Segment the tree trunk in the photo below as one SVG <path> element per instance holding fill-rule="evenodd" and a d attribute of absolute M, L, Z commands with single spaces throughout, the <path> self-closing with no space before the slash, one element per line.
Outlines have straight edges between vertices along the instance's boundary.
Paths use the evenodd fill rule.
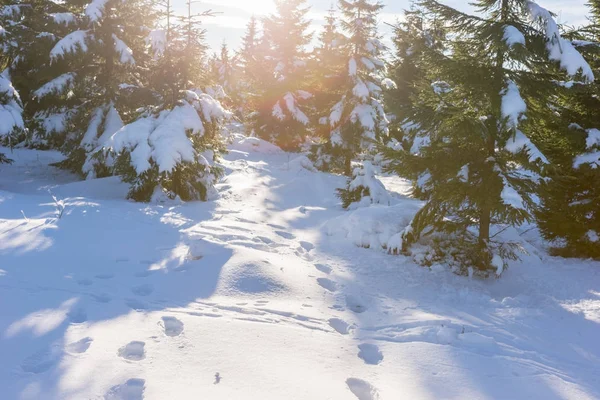
<path fill-rule="evenodd" d="M 501 116 L 501 97 L 500 93 L 504 87 L 504 71 L 503 66 L 505 54 L 503 50 L 499 49 L 496 54 L 493 92 L 491 95 L 492 117 L 488 126 L 487 154 L 490 158 L 495 159 L 496 151 L 496 144 L 499 133 L 499 128 L 498 124 Z M 492 207 L 492 195 L 491 184 L 495 174 L 493 165 L 486 161 L 485 170 L 483 176 L 483 183 L 482 188 L 485 194 L 490 194 L 483 201 L 480 207 L 479 228 L 479 242 L 482 247 L 487 245 L 490 235 L 490 230 Z M 508 0 L 502 0 L 501 8 L 500 23 L 506 22 L 508 18 L 509 8 Z"/>
<path fill-rule="evenodd" d="M 349 177 L 353 176 L 352 175 L 352 170 L 351 165 L 352 157 L 350 153 L 351 152 L 347 152 L 345 156 L 344 165 L 344 174 Z"/>

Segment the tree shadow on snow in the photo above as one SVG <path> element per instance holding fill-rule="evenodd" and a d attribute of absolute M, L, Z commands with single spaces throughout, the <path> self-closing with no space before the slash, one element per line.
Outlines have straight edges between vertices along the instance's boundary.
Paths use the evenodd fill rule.
<path fill-rule="evenodd" d="M 5 202 L 0 212 L 0 301 L 0 384 L 3 398 L 62 398 L 93 382 L 95 375 L 110 371 L 72 371 L 78 378 L 65 380 L 66 369 L 73 357 L 78 357 L 94 344 L 92 337 L 69 342 L 68 334 L 80 326 L 88 328 L 124 317 L 185 306 L 199 299 L 206 299 L 215 292 L 223 266 L 233 254 L 230 249 L 182 234 L 181 230 L 199 221 L 210 219 L 215 207 L 215 203 L 192 203 L 176 206 L 153 206 L 113 200 L 98 202 L 81 199 L 66 198 L 63 214 L 58 216 L 57 206 L 49 197 L 17 196 Z M 142 399 L 145 383 L 144 376 L 123 376 L 121 382 L 105 390 L 105 398 Z M 121 358 L 115 355 L 114 362 L 142 356 L 144 352 L 133 344 L 124 350 Z M 157 332 L 177 332 L 176 320 L 158 320 Z"/>

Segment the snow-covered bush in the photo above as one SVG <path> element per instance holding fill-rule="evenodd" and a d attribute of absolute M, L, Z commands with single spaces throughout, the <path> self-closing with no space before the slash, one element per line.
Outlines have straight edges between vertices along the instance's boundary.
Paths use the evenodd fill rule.
<path fill-rule="evenodd" d="M 171 198 L 178 196 L 183 200 L 207 200 L 214 192 L 214 183 L 221 174 L 221 170 L 216 163 L 218 155 L 223 151 L 223 142 L 220 135 L 221 126 L 230 116 L 230 112 L 224 109 L 220 103 L 207 94 L 196 91 L 185 91 L 185 98 L 172 108 L 162 108 L 158 107 L 146 110 L 139 118 L 121 128 L 101 143 L 101 147 L 88 158 L 86 165 L 98 163 L 114 168 L 114 172 L 131 185 L 128 197 L 137 201 L 150 201 L 154 196 L 164 192 Z"/>
<path fill-rule="evenodd" d="M 355 168 L 353 172 L 353 176 L 349 178 L 346 188 L 341 188 L 337 189 L 338 196 L 342 201 L 343 208 L 353 208 L 375 204 L 390 205 L 390 195 L 381 181 L 375 177 L 375 170 L 371 162 L 365 161 L 362 166 Z"/>

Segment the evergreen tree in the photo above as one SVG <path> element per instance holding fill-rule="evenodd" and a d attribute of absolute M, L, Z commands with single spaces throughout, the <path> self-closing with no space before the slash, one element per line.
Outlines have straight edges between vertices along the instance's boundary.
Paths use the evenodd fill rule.
<path fill-rule="evenodd" d="M 316 167 L 322 170 L 333 171 L 339 170 L 332 162 L 339 161 L 340 155 L 336 156 L 329 140 L 330 130 L 328 116 L 331 109 L 342 95 L 346 72 L 347 52 L 346 37 L 340 32 L 336 10 L 332 7 L 325 18 L 326 23 L 319 37 L 319 41 L 313 52 L 313 56 L 308 67 L 311 72 L 311 85 L 314 95 L 312 104 L 316 113 L 315 117 L 317 121 L 314 138 L 318 141 L 311 150 L 311 157 Z M 327 115 L 322 115 L 324 110 Z"/>
<path fill-rule="evenodd" d="M 264 19 L 264 31 L 263 44 L 269 48 L 265 60 L 265 75 L 261 76 L 258 80 L 263 89 L 257 102 L 257 107 L 254 124 L 256 132 L 265 139 L 272 140 L 285 149 L 291 150 L 296 149 L 304 141 L 309 123 L 309 119 L 301 105 L 313 95 L 306 91 L 306 68 L 307 54 L 305 48 L 311 40 L 311 35 L 306 32 L 310 23 L 305 17 L 309 10 L 305 0 L 276 0 L 276 13 Z"/>
<path fill-rule="evenodd" d="M 387 122 L 382 103 L 382 78 L 381 74 L 384 68 L 384 63 L 379 57 L 383 47 L 377 36 L 376 30 L 377 16 L 383 5 L 379 3 L 373 3 L 369 0 L 340 0 L 339 4 L 343 16 L 341 24 L 346 35 L 347 55 L 345 62 L 346 68 L 346 73 L 340 85 L 342 95 L 333 106 L 328 117 L 330 128 L 330 142 L 334 148 L 338 145 L 342 149 L 344 170 L 345 174 L 350 176 L 352 172 L 351 161 L 355 155 L 366 149 L 370 149 L 387 134 Z"/>
<path fill-rule="evenodd" d="M 69 156 L 61 165 L 89 178 L 110 173 L 94 158 L 88 156 L 94 150 L 105 140 L 123 126 L 123 118 L 131 111 L 122 105 L 122 97 L 129 92 L 121 88 L 138 83 L 135 74 L 136 63 L 130 43 L 137 38 L 142 43 L 141 28 L 131 23 L 144 15 L 144 2 L 140 0 L 124 2 L 116 0 L 94 0 L 81 10 L 77 0 L 65 2 L 73 11 L 73 15 L 66 16 L 64 20 L 70 32 L 58 40 L 50 52 L 50 61 L 55 77 L 35 91 L 36 98 L 46 106 L 34 116 L 41 128 L 36 133 L 42 136 L 56 132 L 63 133 L 64 143 L 61 149 Z"/>
<path fill-rule="evenodd" d="M 403 235 L 403 250 L 428 235 L 433 239 L 437 256 L 453 264 L 457 272 L 478 271 L 484 274 L 493 271 L 500 275 L 508 260 L 516 257 L 515 244 L 498 240 L 499 232 L 492 232 L 492 225 L 515 226 L 531 219 L 539 167 L 548 161 L 528 137 L 535 129 L 535 123 L 552 111 L 547 102 L 556 87 L 552 82 L 557 75 L 552 73 L 558 64 L 568 75 L 578 75 L 591 82 L 594 78 L 590 67 L 570 43 L 562 37 L 550 12 L 529 0 L 480 0 L 475 3 L 481 14 L 477 16 L 467 15 L 433 0 L 423 0 L 419 4 L 430 17 L 442 22 L 448 31 L 447 52 L 425 47 L 423 54 L 427 75 L 420 85 L 419 97 L 410 120 L 419 125 L 419 142 L 409 151 L 388 151 L 392 169 L 402 176 L 410 177 L 419 176 L 414 187 L 426 201 Z M 543 64 L 549 73 L 538 73 Z"/>
<path fill-rule="evenodd" d="M 553 159 L 555 166 L 549 173 L 551 179 L 544 181 L 540 193 L 542 207 L 536 214 L 540 230 L 545 239 L 550 240 L 553 253 L 563 256 L 600 258 L 600 134 L 597 130 L 600 126 L 600 117 L 596 111 L 600 106 L 600 84 L 596 81 L 585 84 L 570 82 L 561 85 L 562 89 L 559 106 L 555 108 L 564 124 L 569 124 L 568 128 L 560 137 L 553 141 Z M 600 72 L 600 1 L 593 0 L 588 3 L 591 13 L 589 24 L 575 32 L 571 32 L 574 44 L 590 63 L 597 77 Z"/>
<path fill-rule="evenodd" d="M 210 81 L 215 85 L 212 89 L 214 93 L 212 95 L 220 100 L 230 108 L 240 109 L 240 101 L 238 84 L 237 79 L 238 79 L 237 72 L 235 68 L 236 61 L 231 56 L 226 42 L 224 41 L 221 46 L 220 52 L 214 54 L 209 63 L 210 75 L 211 73 Z"/>
<path fill-rule="evenodd" d="M 438 51 L 443 50 L 439 47 L 444 43 L 444 29 L 438 21 L 426 18 L 423 11 L 413 2 L 410 9 L 405 11 L 403 21 L 397 23 L 394 27 L 393 41 L 395 49 L 395 56 L 389 67 L 389 78 L 394 81 L 395 85 L 384 93 L 386 111 L 391 114 L 393 119 L 390 124 L 390 136 L 398 140 L 405 146 L 412 146 L 417 128 L 407 118 L 411 113 L 412 105 L 418 94 L 418 84 L 424 77 L 427 72 L 423 70 L 422 53 L 424 48 L 434 48 Z"/>
<path fill-rule="evenodd" d="M 245 33 L 242 39 L 242 45 L 235 57 L 235 66 L 237 82 L 236 88 L 238 100 L 239 117 L 241 121 L 246 121 L 248 117 L 256 108 L 255 106 L 258 88 L 259 67 L 260 61 L 265 59 L 259 53 L 260 36 L 258 19 L 253 14 L 246 27 Z"/>
<path fill-rule="evenodd" d="M 92 156 L 98 159 L 114 159 L 114 172 L 131 185 L 128 197 L 137 201 L 146 201 L 178 197 L 184 200 L 207 200 L 215 190 L 213 186 L 221 171 L 216 162 L 223 149 L 223 143 L 220 133 L 222 123 L 231 115 L 207 91 L 209 76 L 206 72 L 206 48 L 201 19 L 212 14 L 208 12 L 193 13 L 191 0 L 187 2 L 187 14 L 174 22 L 170 2 L 166 1 L 162 10 L 166 18 L 162 19 L 165 25 L 151 32 L 148 39 L 154 59 L 151 65 L 153 75 L 150 86 L 152 104 L 142 108 L 132 121 L 111 135 Z"/>
<path fill-rule="evenodd" d="M 25 126 L 22 115 L 23 111 L 21 101 L 18 93 L 13 86 L 10 77 L 10 67 L 14 65 L 15 61 L 19 55 L 18 29 L 20 28 L 20 21 L 22 17 L 22 5 L 15 1 L 0 8 L 0 50 L 2 50 L 0 56 L 0 144 L 7 144 L 12 147 L 19 133 L 25 131 Z M 0 164 L 12 161 L 0 152 Z"/>

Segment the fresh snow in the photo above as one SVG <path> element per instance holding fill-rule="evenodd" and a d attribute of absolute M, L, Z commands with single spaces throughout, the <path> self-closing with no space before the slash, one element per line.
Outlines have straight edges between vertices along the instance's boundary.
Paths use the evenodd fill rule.
<path fill-rule="evenodd" d="M 98 22 L 102 18 L 104 13 L 104 9 L 109 0 L 92 0 L 85 9 L 85 15 L 93 22 Z"/>
<path fill-rule="evenodd" d="M 525 46 L 526 42 L 525 37 L 522 32 L 521 32 L 515 27 L 511 25 L 506 25 L 504 28 L 503 40 L 504 40 L 508 47 L 513 47 L 518 44 Z"/>
<path fill-rule="evenodd" d="M 52 13 L 48 15 L 53 19 L 55 23 L 59 24 L 68 25 L 75 22 L 75 15 L 72 13 L 66 12 L 62 12 L 64 13 Z"/>
<path fill-rule="evenodd" d="M 44 97 L 50 94 L 61 94 L 73 87 L 75 78 L 75 73 L 65 73 L 50 81 L 38 89 L 33 93 L 35 97 L 40 98 Z"/>
<path fill-rule="evenodd" d="M 3 138 L 12 134 L 15 130 L 24 129 L 25 127 L 24 121 L 22 115 L 23 110 L 20 103 L 20 99 L 18 93 L 13 86 L 11 82 L 8 70 L 5 70 L 0 73 L 0 98 L 4 98 L 2 103 L 0 103 L 0 138 Z"/>
<path fill-rule="evenodd" d="M 119 59 L 120 63 L 125 64 L 135 64 L 135 61 L 133 57 L 133 51 L 119 38 L 114 34 L 112 35 L 114 42 L 115 50 L 120 57 Z"/>
<path fill-rule="evenodd" d="M 502 98 L 501 103 L 501 110 L 502 116 L 508 120 L 508 124 L 511 129 L 516 129 L 518 126 L 520 121 L 527 109 L 526 103 L 521 96 L 518 87 L 514 81 L 508 81 L 505 89 L 501 93 Z"/>
<path fill-rule="evenodd" d="M 59 152 L 13 149 L 14 164 L 0 166 L 0 382 L 4 399 L 380 399 L 600 399 L 600 346 L 598 335 L 600 320 L 600 262 L 549 257 L 537 231 L 494 228 L 493 234 L 523 245 L 529 253 L 503 267 L 502 279 L 480 280 L 456 276 L 439 263 L 427 268 L 416 265 L 411 255 L 388 255 L 401 249 L 401 235 L 422 203 L 404 196 L 411 184 L 396 177 L 377 176 L 388 192 L 390 205 L 375 204 L 348 211 L 342 209 L 333 189 L 344 186 L 344 177 L 309 170 L 307 161 L 256 138 L 233 133 L 223 165 L 227 173 L 217 186 L 220 196 L 215 202 L 173 202 L 142 204 L 124 200 L 129 187 L 116 177 L 85 181 L 48 165 L 63 159 Z"/>
<path fill-rule="evenodd" d="M 510 152 L 515 154 L 525 149 L 528 152 L 529 160 L 533 162 L 534 161 L 539 160 L 544 163 L 548 163 L 547 158 L 543 154 L 530 140 L 520 130 L 516 129 L 513 136 L 509 138 L 505 146 L 505 149 Z"/>
<path fill-rule="evenodd" d="M 88 35 L 88 30 L 77 30 L 67 35 L 56 43 L 56 45 L 52 49 L 50 54 L 51 59 L 56 59 L 60 57 L 64 57 L 66 53 L 74 53 L 80 50 L 87 53 L 88 48 L 86 42 Z"/>
<path fill-rule="evenodd" d="M 550 60 L 558 62 L 563 70 L 565 70 L 569 75 L 574 76 L 580 72 L 585 79 L 589 82 L 594 81 L 594 75 L 590 66 L 569 40 L 562 38 L 557 24 L 550 12 L 533 1 L 528 1 L 527 4 L 530 16 L 533 21 L 541 23 L 545 31 L 546 37 L 546 46 Z"/>

